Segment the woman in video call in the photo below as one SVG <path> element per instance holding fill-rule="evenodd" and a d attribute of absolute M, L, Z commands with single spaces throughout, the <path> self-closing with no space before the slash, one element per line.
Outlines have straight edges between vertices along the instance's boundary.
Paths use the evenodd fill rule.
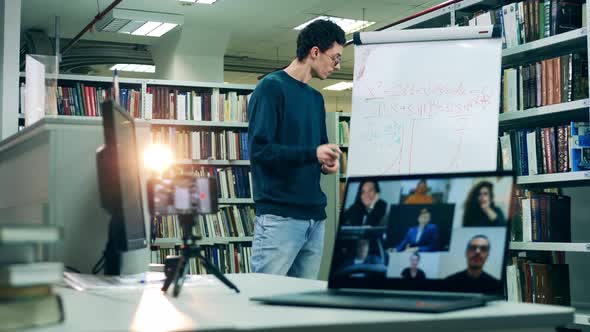
<path fill-rule="evenodd" d="M 437 225 L 430 223 L 431 219 L 431 212 L 426 208 L 421 208 L 417 219 L 419 225 L 409 228 L 405 236 L 395 249 L 395 251 L 400 252 L 404 251 L 407 252 L 431 252 L 439 250 L 439 233 Z"/>
<path fill-rule="evenodd" d="M 426 278 L 425 273 L 420 269 L 418 267 L 420 260 L 420 254 L 416 252 L 410 256 L 410 266 L 405 268 L 402 272 L 400 276 L 404 279 L 413 280 L 419 281 L 420 280 L 425 280 Z"/>
<path fill-rule="evenodd" d="M 343 215 L 344 224 L 349 225 L 359 226 L 363 225 L 376 226 L 384 225 L 384 221 L 387 205 L 385 201 L 379 198 L 380 189 L 378 183 L 370 180 L 361 182 L 355 201 L 352 206 L 345 211 Z"/>
<path fill-rule="evenodd" d="M 487 181 L 482 181 L 473 187 L 470 192 L 465 203 L 465 212 L 463 218 L 463 226 L 483 227 L 496 226 L 504 226 L 506 222 L 504 214 L 494 203 L 493 184 Z"/>

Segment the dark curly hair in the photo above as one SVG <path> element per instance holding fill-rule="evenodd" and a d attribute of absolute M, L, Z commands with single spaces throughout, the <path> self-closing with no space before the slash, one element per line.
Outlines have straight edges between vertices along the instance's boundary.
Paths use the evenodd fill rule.
<path fill-rule="evenodd" d="M 321 52 L 324 52 L 332 47 L 335 42 L 341 45 L 345 45 L 345 32 L 334 22 L 327 20 L 316 20 L 308 25 L 303 29 L 300 32 L 297 39 L 297 57 L 300 61 L 304 60 L 314 46 L 317 46 Z"/>
<path fill-rule="evenodd" d="M 485 216 L 485 212 L 481 209 L 479 202 L 479 194 L 482 188 L 488 188 L 490 195 L 490 205 L 493 209 L 495 207 L 494 200 L 493 183 L 486 181 L 481 181 L 471 189 L 469 193 L 465 202 L 465 212 L 463 216 L 463 225 L 465 226 L 469 225 L 476 220 L 487 219 L 487 216 Z"/>

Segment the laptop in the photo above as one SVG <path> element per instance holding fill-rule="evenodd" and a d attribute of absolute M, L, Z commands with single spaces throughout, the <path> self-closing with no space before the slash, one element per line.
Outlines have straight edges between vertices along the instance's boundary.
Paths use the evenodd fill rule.
<path fill-rule="evenodd" d="M 509 224 L 515 179 L 512 173 L 498 172 L 362 177 L 348 178 L 333 253 L 327 290 L 252 298 L 252 300 L 268 304 L 425 312 L 443 312 L 486 305 L 489 301 L 505 299 L 505 266 L 507 257 Z"/>

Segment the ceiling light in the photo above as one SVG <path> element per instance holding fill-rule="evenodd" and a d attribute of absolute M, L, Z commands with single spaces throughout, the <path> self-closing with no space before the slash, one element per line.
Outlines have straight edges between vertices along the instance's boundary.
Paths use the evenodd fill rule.
<path fill-rule="evenodd" d="M 115 8 L 111 11 L 101 20 L 97 24 L 97 31 L 115 32 L 154 37 L 160 37 L 177 26 L 184 23 L 184 19 L 182 15 L 156 12 L 122 9 Z"/>
<path fill-rule="evenodd" d="M 112 70 L 122 71 L 135 72 L 140 72 L 155 73 L 155 66 L 153 65 L 128 64 L 116 64 L 109 69 Z"/>
<path fill-rule="evenodd" d="M 194 4 L 196 1 L 197 0 L 177 0 L 182 3 Z"/>
<path fill-rule="evenodd" d="M 356 20 L 344 18 L 335 17 L 331 16 L 319 16 L 298 26 L 293 29 L 297 30 L 301 30 L 311 23 L 317 20 L 323 19 L 324 20 L 329 20 L 335 23 L 342 28 L 345 32 L 347 34 L 354 32 L 375 24 L 375 22 L 372 22 L 360 20 Z"/>
<path fill-rule="evenodd" d="M 144 36 L 147 35 L 162 24 L 163 23 L 159 22 L 148 21 L 130 34 L 135 35 L 140 35 Z"/>
<path fill-rule="evenodd" d="M 210 5 L 216 2 L 218 0 L 197 0 L 196 2 L 200 4 L 205 4 Z"/>
<path fill-rule="evenodd" d="M 353 85 L 353 83 L 351 82 L 347 82 L 344 81 L 337 83 L 323 88 L 323 90 L 337 91 L 341 91 L 349 89 L 352 89 Z"/>

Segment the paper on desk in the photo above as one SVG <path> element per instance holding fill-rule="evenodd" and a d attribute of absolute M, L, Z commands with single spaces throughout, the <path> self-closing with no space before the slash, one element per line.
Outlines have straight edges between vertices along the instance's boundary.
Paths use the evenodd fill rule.
<path fill-rule="evenodd" d="M 80 291 L 102 290 L 107 289 L 114 290 L 119 289 L 123 290 L 128 289 L 153 288 L 161 288 L 165 278 L 164 272 L 149 272 L 132 275 L 118 276 L 110 276 L 83 274 L 64 272 L 64 279 L 70 287 Z M 218 286 L 222 284 L 215 279 L 207 276 L 195 275 L 187 275 L 185 279 L 183 287 L 200 286 Z"/>

